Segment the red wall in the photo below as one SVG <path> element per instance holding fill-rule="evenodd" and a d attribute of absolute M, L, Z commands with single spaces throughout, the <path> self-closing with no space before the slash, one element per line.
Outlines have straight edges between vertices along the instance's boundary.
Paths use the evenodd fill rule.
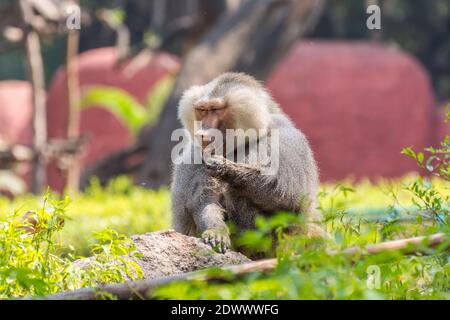
<path fill-rule="evenodd" d="M 442 108 L 436 109 L 433 93 L 427 73 L 414 58 L 398 50 L 365 42 L 314 41 L 298 43 L 279 64 L 268 79 L 267 84 L 274 97 L 309 138 L 319 164 L 322 181 L 341 179 L 348 176 L 361 177 L 395 177 L 416 169 L 414 161 L 399 153 L 404 146 L 414 146 L 416 150 L 438 143 L 445 134 L 450 134 L 450 124 L 443 124 L 444 113 Z M 163 53 L 137 68 L 135 73 L 129 71 L 132 66 L 127 65 L 122 69 L 115 68 L 117 56 L 114 48 L 103 48 L 81 53 L 79 60 L 80 85 L 83 91 L 91 85 L 117 86 L 126 90 L 143 103 L 156 82 L 167 73 L 177 72 L 178 64 L 177 58 Z M 10 143 L 32 144 L 31 119 L 31 87 L 26 81 L 0 81 L 0 138 Z M 123 125 L 111 113 L 96 107 L 82 111 L 81 132 L 91 134 L 92 140 L 83 159 L 83 167 L 130 143 L 132 138 Z M 48 124 L 50 137 L 64 137 L 66 130 L 67 104 L 64 68 L 61 68 L 56 74 L 48 90 Z M 51 166 L 48 175 L 49 184 L 57 190 L 61 190 L 65 180 L 55 166 Z"/>
<path fill-rule="evenodd" d="M 17 144 L 32 145 L 32 128 L 31 124 L 32 116 L 32 91 L 31 86 L 28 82 L 11 80 L 12 81 L 0 81 L 0 143 L 4 143 L 7 146 Z M 22 177 L 24 181 L 28 181 L 29 177 L 30 165 L 24 163 L 16 168 L 18 174 Z M 0 190 L 0 193 L 10 194 L 5 190 Z"/>
<path fill-rule="evenodd" d="M 25 81 L 18 81 L 12 80 L 10 81 L 0 81 L 0 140 L 4 140 L 7 144 L 13 144 L 18 143 L 30 145 L 32 141 L 32 129 L 31 125 L 32 113 L 32 102 L 31 87 L 29 83 Z"/>
<path fill-rule="evenodd" d="M 379 45 L 363 42 L 314 41 L 298 43 L 279 64 L 267 81 L 268 86 L 274 97 L 308 137 L 317 158 L 322 180 L 335 180 L 350 176 L 357 178 L 366 177 L 375 178 L 380 176 L 395 177 L 416 169 L 415 162 L 400 154 L 402 147 L 411 146 L 420 149 L 433 143 L 435 114 L 434 97 L 428 74 L 416 59 L 401 51 Z"/>

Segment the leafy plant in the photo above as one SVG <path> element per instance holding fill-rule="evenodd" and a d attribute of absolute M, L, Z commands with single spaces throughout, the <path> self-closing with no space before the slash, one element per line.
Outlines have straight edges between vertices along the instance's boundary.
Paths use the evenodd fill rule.
<path fill-rule="evenodd" d="M 416 181 L 406 187 L 410 191 L 414 194 L 415 198 L 413 198 L 413 201 L 420 211 L 431 213 L 433 215 L 435 222 L 442 224 L 448 225 L 449 221 L 449 216 L 450 210 L 449 206 L 450 200 L 449 196 L 444 196 L 438 191 L 429 183 L 425 183 L 421 177 L 418 177 Z"/>
<path fill-rule="evenodd" d="M 289 235 L 278 233 L 278 242 L 277 253 L 278 264 L 275 269 L 267 273 L 253 273 L 240 278 L 225 273 L 227 280 L 222 282 L 209 282 L 193 280 L 177 282 L 157 288 L 153 296 L 157 298 L 192 299 L 450 299 L 450 288 L 448 280 L 450 275 L 450 256 L 446 250 L 448 243 L 434 249 L 428 248 L 429 256 L 406 256 L 399 252 L 384 252 L 359 258 L 351 257 L 341 254 L 331 255 L 330 251 L 339 252 L 338 250 L 356 245 L 360 246 L 396 238 L 431 234 L 439 232 L 450 234 L 449 222 L 449 140 L 448 136 L 443 141 L 439 149 L 427 148 L 428 157 L 422 152 L 415 153 L 411 148 L 403 148 L 403 153 L 415 159 L 420 167 L 424 168 L 437 177 L 428 181 L 420 177 L 409 177 L 402 183 L 382 183 L 378 185 L 387 188 L 382 197 L 378 191 L 378 199 L 384 199 L 384 220 L 374 220 L 370 215 L 370 205 L 381 203 L 373 200 L 373 186 L 365 193 L 360 186 L 349 187 L 342 183 L 334 185 L 323 185 L 319 194 L 319 209 L 323 213 L 325 225 L 330 236 L 327 246 L 317 246 L 312 241 L 300 235 Z M 257 229 L 245 232 L 241 239 L 242 243 L 250 247 L 267 249 L 271 246 L 270 235 L 292 223 L 292 215 L 282 214 L 269 219 L 260 217 L 257 221 Z M 411 214 L 411 204 L 415 207 L 414 214 L 415 220 L 400 220 L 399 209 L 405 214 Z M 432 219 L 425 221 L 424 214 L 431 215 Z M 354 203 L 361 196 L 360 203 Z M 450 116 L 448 111 L 447 121 Z"/>
<path fill-rule="evenodd" d="M 54 236 L 64 228 L 66 218 L 65 213 L 70 201 L 67 197 L 61 200 L 52 199 L 48 193 L 44 197 L 43 206 L 38 210 L 30 211 L 23 215 L 18 211 L 0 220 L 0 299 L 15 297 L 32 296 L 43 296 L 65 290 L 70 290 L 88 286 L 95 286 L 103 282 L 116 282 L 123 281 L 127 278 L 137 279 L 143 276 L 140 268 L 132 258 L 137 256 L 136 250 L 133 243 L 127 238 L 114 231 L 106 230 L 96 235 L 98 242 L 93 248 L 90 260 L 86 264 L 73 262 L 73 256 L 63 257 L 58 255 L 58 245 L 53 240 Z M 127 255 L 131 258 L 123 258 Z"/>
<path fill-rule="evenodd" d="M 407 155 L 416 160 L 417 164 L 422 168 L 426 170 L 430 173 L 434 175 L 450 181 L 450 139 L 447 134 L 440 143 L 440 147 L 436 148 L 432 147 L 425 148 L 425 152 L 416 152 L 410 147 L 404 148 L 402 151 L 403 154 Z M 450 105 L 448 105 L 446 115 L 445 122 L 450 122 Z"/>
<path fill-rule="evenodd" d="M 278 264 L 275 269 L 264 273 L 253 273 L 237 277 L 225 271 L 211 270 L 216 279 L 221 274 L 223 281 L 208 282 L 195 280 L 176 282 L 157 288 L 152 297 L 163 299 L 329 299 L 449 299 L 448 278 L 450 272 L 449 257 L 442 249 L 436 249 L 433 255 L 425 257 L 404 256 L 400 253 L 385 253 L 367 256 L 362 259 L 355 259 L 342 254 L 330 255 L 329 250 L 347 247 L 360 242 L 362 236 L 367 244 L 373 241 L 372 228 L 361 228 L 359 232 L 348 232 L 341 243 L 330 242 L 324 246 L 298 235 L 294 236 L 282 236 L 277 253 Z M 338 216 L 327 223 L 328 231 L 332 236 L 349 228 L 348 224 L 342 222 Z M 290 223 L 291 218 L 286 220 L 285 214 L 269 219 Z M 372 269 L 377 271 L 375 281 L 372 277 Z M 351 227 L 357 227 L 352 222 Z M 272 223 L 268 221 L 266 226 Z"/>
<path fill-rule="evenodd" d="M 294 224 L 301 223 L 301 219 L 285 213 L 269 218 L 258 217 L 258 228 L 242 235 L 240 244 L 252 247 L 259 253 L 262 245 L 270 251 L 273 245 L 271 235 L 277 240 L 277 257 L 281 263 L 276 269 L 268 273 L 250 275 L 238 278 L 228 275 L 225 282 L 209 283 L 197 281 L 177 283 L 157 289 L 155 298 L 251 299 L 269 298 L 274 299 L 448 299 L 449 258 L 447 253 L 436 250 L 434 255 L 426 257 L 391 255 L 370 256 L 356 262 L 344 256 L 329 256 L 326 250 L 338 250 L 353 246 L 360 246 L 398 238 L 448 231 L 447 225 L 431 220 L 419 220 L 415 203 L 423 203 L 403 187 L 414 183 L 418 177 L 411 175 L 399 180 L 381 180 L 375 184 L 368 181 L 353 182 L 349 180 L 334 184 L 322 184 L 319 195 L 319 208 L 326 218 L 325 225 L 331 239 L 326 246 L 295 235 L 288 235 L 278 232 Z M 125 253 L 136 254 L 129 239 L 120 234 L 131 235 L 168 228 L 170 224 L 170 195 L 167 189 L 155 191 L 136 186 L 126 177 L 118 177 L 104 188 L 94 179 L 89 188 L 71 201 L 67 198 L 59 199 L 56 195 L 48 194 L 45 198 L 27 195 L 11 199 L 0 197 L 0 298 L 42 295 L 131 278 L 138 278 L 141 274 L 132 260 L 122 258 Z M 380 288 L 369 289 L 367 268 L 379 267 L 381 274 Z M 429 182 L 440 195 L 448 194 L 448 183 L 434 176 Z M 80 255 L 94 257 L 75 262 Z M 402 215 L 389 215 L 401 209 Z M 379 219 L 379 212 L 383 212 L 383 219 Z M 408 220 L 398 219 L 411 216 Z M 115 297 L 101 296 L 108 299 Z"/>
<path fill-rule="evenodd" d="M 450 199 L 449 195 L 450 188 L 448 185 L 445 191 L 446 196 L 442 195 L 432 184 L 426 181 L 419 176 L 416 181 L 410 184 L 406 187 L 415 197 L 413 200 L 414 204 L 421 210 L 432 214 L 436 223 L 449 225 Z M 450 140 L 447 134 L 440 143 L 440 148 L 429 147 L 425 149 L 427 155 L 423 152 L 414 152 L 411 147 L 404 148 L 402 152 L 407 155 L 416 160 L 418 166 L 425 169 L 430 173 L 447 181 L 450 181 Z M 450 121 L 450 105 L 448 105 L 446 115 L 445 122 Z"/>
<path fill-rule="evenodd" d="M 325 243 L 297 235 L 278 234 L 277 260 L 278 264 L 275 269 L 264 273 L 253 273 L 243 276 L 236 277 L 228 272 L 215 269 L 211 270 L 216 279 L 221 274 L 223 281 L 208 282 L 197 280 L 176 282 L 157 288 L 152 297 L 163 299 L 346 299 L 449 299 L 450 257 L 443 247 L 435 248 L 430 256 L 406 256 L 399 252 L 388 252 L 357 258 L 342 254 L 330 255 L 330 251 L 335 251 L 354 246 L 363 246 L 391 239 L 396 239 L 400 230 L 402 238 L 416 235 L 417 220 L 409 220 L 406 224 L 398 220 L 370 221 L 364 208 L 357 214 L 349 212 L 356 199 L 373 195 L 375 190 L 381 198 L 380 185 L 361 188 L 357 185 L 350 186 L 340 183 L 336 185 L 322 187 L 319 198 L 320 210 L 327 216 L 325 225 L 331 238 Z M 258 248 L 262 245 L 270 247 L 271 243 L 269 235 L 274 231 L 300 221 L 284 212 L 270 218 L 259 217 L 256 230 L 247 231 L 242 237 L 245 244 Z M 440 224 L 421 224 L 423 235 L 438 232 L 450 233 L 448 226 Z M 395 183 L 400 193 L 391 199 L 392 204 L 400 202 L 408 207 L 412 202 L 406 202 L 406 195 L 410 192 L 400 187 L 405 183 Z M 411 176 L 406 179 L 410 183 Z"/>
<path fill-rule="evenodd" d="M 165 187 L 159 190 L 150 190 L 139 186 L 135 186 L 129 177 L 119 177 L 114 179 L 107 186 L 102 187 L 98 181 L 94 179 L 86 190 L 78 195 L 73 197 L 71 202 L 67 206 L 65 212 L 65 227 L 54 235 L 53 241 L 60 246 L 59 251 L 63 254 L 71 252 L 77 255 L 90 255 L 91 246 L 96 243 L 95 233 L 109 228 L 114 230 L 121 234 L 130 235 L 170 228 L 170 193 Z M 32 195 L 24 195 L 11 199 L 0 196 L 0 220 L 16 211 L 25 212 L 43 206 L 43 198 Z M 56 199 L 58 195 L 50 195 Z"/>

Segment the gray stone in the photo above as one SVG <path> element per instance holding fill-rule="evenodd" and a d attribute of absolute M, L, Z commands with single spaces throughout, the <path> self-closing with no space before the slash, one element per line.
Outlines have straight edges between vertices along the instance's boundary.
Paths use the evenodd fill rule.
<path fill-rule="evenodd" d="M 141 267 L 144 274 L 144 279 L 151 279 L 166 276 L 189 272 L 214 266 L 221 266 L 245 263 L 251 261 L 248 257 L 236 252 L 228 251 L 224 254 L 215 252 L 211 247 L 198 238 L 183 235 L 173 230 L 162 231 L 136 235 L 131 237 L 137 249 L 144 255 L 136 261 Z"/>

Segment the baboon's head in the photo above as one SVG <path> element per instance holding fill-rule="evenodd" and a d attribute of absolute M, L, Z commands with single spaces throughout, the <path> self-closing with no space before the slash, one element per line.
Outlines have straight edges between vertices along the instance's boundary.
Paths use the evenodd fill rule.
<path fill-rule="evenodd" d="M 270 121 L 270 114 L 280 112 L 277 105 L 264 88 L 257 80 L 250 76 L 242 73 L 224 73 L 207 84 L 198 86 L 194 86 L 185 91 L 180 101 L 179 106 L 178 115 L 183 125 L 189 132 L 193 139 L 197 139 L 203 147 L 209 144 L 211 136 L 209 132 L 212 129 L 220 130 L 224 138 L 226 129 L 241 129 L 245 130 L 250 129 L 268 129 Z"/>

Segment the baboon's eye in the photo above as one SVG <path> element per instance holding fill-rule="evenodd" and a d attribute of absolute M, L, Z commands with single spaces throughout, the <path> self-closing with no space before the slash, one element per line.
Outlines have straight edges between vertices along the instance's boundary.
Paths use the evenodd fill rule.
<path fill-rule="evenodd" d="M 224 112 L 224 108 L 214 108 L 216 109 L 212 109 L 212 112 L 216 115 L 220 115 Z"/>
<path fill-rule="evenodd" d="M 205 117 L 207 114 L 208 110 L 200 109 L 196 109 L 197 113 L 200 117 Z"/>

